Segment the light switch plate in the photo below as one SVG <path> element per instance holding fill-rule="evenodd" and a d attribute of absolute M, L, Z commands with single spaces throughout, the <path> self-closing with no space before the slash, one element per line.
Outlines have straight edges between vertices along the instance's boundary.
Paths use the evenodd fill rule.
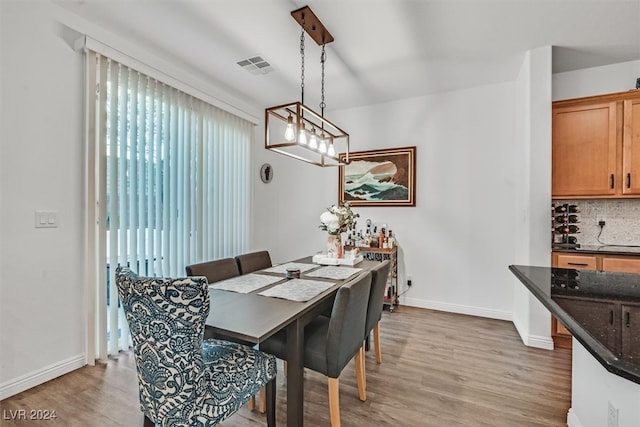
<path fill-rule="evenodd" d="M 50 210 L 48 211 L 39 210 L 35 212 L 35 228 L 58 228 L 58 211 L 52 211 Z"/>

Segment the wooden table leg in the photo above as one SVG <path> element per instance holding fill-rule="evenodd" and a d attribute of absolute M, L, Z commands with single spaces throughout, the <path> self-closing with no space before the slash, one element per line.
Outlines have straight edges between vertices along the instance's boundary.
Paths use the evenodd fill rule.
<path fill-rule="evenodd" d="M 291 323 L 287 328 L 287 360 L 288 364 L 287 371 L 287 427 L 303 427 L 304 423 L 304 387 L 303 383 L 304 365 L 304 327 L 299 320 Z"/>

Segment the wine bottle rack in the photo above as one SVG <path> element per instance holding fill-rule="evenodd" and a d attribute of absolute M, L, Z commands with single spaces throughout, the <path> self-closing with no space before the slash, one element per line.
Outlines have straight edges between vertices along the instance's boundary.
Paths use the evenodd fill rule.
<path fill-rule="evenodd" d="M 580 246 L 575 235 L 580 232 L 579 223 L 580 223 L 578 214 L 580 211 L 578 205 L 565 203 L 563 204 L 552 205 L 552 237 L 553 245 L 557 247 L 561 247 L 576 248 Z"/>

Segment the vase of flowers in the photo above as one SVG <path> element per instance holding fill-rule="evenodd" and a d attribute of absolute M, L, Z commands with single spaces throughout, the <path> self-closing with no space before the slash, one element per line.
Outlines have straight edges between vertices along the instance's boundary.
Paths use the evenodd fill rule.
<path fill-rule="evenodd" d="M 355 228 L 356 220 L 359 216 L 352 211 L 348 202 L 340 206 L 333 205 L 320 215 L 320 219 L 321 225 L 318 227 L 328 232 L 327 247 L 327 255 L 330 257 L 342 258 L 343 254 L 342 238 L 341 234 Z"/>

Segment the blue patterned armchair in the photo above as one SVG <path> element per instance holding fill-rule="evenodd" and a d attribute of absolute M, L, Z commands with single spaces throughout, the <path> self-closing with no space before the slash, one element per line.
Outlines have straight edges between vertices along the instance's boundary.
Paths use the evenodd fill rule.
<path fill-rule="evenodd" d="M 265 385 L 267 392 L 267 424 L 275 427 L 275 391 L 276 361 L 274 357 L 243 345 L 221 340 L 203 340 L 205 325 L 210 306 L 207 280 L 203 276 L 177 279 L 140 277 L 127 268 L 117 267 L 116 281 L 119 294 L 131 332 L 138 376 L 141 409 L 145 415 L 145 425 L 150 422 L 163 427 L 204 427 L 217 424 L 234 413 Z"/>

